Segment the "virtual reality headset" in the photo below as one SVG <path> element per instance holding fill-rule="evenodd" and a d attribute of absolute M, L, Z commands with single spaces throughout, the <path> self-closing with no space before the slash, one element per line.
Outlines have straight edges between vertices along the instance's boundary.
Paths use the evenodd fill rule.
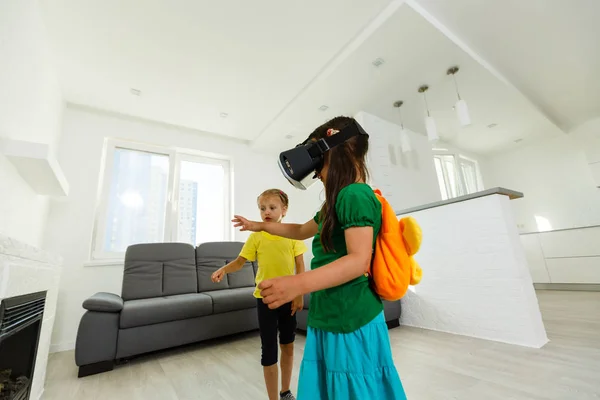
<path fill-rule="evenodd" d="M 354 120 L 353 123 L 329 136 L 316 140 L 309 137 L 305 141 L 294 148 L 280 153 L 278 163 L 282 173 L 293 186 L 299 189 L 305 190 L 317 181 L 318 175 L 323 167 L 324 161 L 324 154 L 331 149 L 355 136 L 363 134 L 369 137 L 362 127 Z"/>

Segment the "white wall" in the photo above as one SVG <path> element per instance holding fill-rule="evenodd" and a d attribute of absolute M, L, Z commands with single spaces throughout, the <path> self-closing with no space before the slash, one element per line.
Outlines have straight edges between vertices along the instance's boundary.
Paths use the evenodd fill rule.
<path fill-rule="evenodd" d="M 70 185 L 70 196 L 65 200 L 52 201 L 46 238 L 48 248 L 64 257 L 53 342 L 53 351 L 73 348 L 79 321 L 83 311 L 81 304 L 89 296 L 100 291 L 121 293 L 123 266 L 83 266 L 89 260 L 93 225 L 101 166 L 104 138 L 109 137 L 158 145 L 186 148 L 232 156 L 234 168 L 234 211 L 250 218 L 259 218 L 256 197 L 264 190 L 271 187 L 281 188 L 290 195 L 290 207 L 287 222 L 304 222 L 313 217 L 320 204 L 320 183 L 307 191 L 295 190 L 282 176 L 277 166 L 275 154 L 256 154 L 245 144 L 195 131 L 89 110 L 69 105 L 64 112 L 64 127 L 58 150 L 58 158 Z M 236 232 L 235 240 L 245 240 L 248 234 Z"/>
<path fill-rule="evenodd" d="M 63 102 L 51 59 L 50 50 L 46 41 L 46 35 L 37 0 L 5 0 L 0 3 L 0 137 L 53 144 L 59 136 Z M 47 199 L 34 193 L 19 175 L 13 165 L 0 153 L 0 232 L 35 246 L 41 246 L 47 211 Z"/>
<path fill-rule="evenodd" d="M 597 187 L 600 188 L 600 117 L 589 120 L 576 127 L 570 134 L 580 145 L 584 150 L 592 176 Z"/>
<path fill-rule="evenodd" d="M 589 163 L 595 163 L 600 162 L 600 117 L 589 120 L 581 124 L 573 129 L 570 134 L 579 145 L 582 146 Z"/>
<path fill-rule="evenodd" d="M 397 211 L 424 204 L 441 200 L 441 195 L 437 181 L 437 176 L 434 168 L 433 157 L 431 146 L 426 137 L 414 132 L 409 132 L 412 151 L 408 153 L 402 153 L 400 146 L 400 126 L 366 112 L 361 112 L 356 115 L 356 119 L 370 136 L 369 165 L 372 181 L 372 185 L 382 190 L 383 194 Z"/>
<path fill-rule="evenodd" d="M 482 163 L 482 173 L 487 187 L 500 186 L 523 192 L 526 197 L 511 203 L 515 213 L 515 219 L 521 231 L 528 232 L 539 231 L 535 216 L 547 219 L 552 229 L 562 229 L 600 224 L 600 191 L 594 181 L 585 153 L 586 144 L 574 136 L 566 135 L 493 157 Z"/>

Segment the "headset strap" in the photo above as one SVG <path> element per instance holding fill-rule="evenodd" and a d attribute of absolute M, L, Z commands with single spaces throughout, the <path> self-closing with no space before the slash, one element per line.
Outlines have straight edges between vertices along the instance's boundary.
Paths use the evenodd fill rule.
<path fill-rule="evenodd" d="M 314 146 L 313 146 L 307 151 L 313 159 L 320 156 L 334 147 L 338 145 L 343 143 L 351 138 L 360 134 L 367 134 L 358 123 L 355 122 L 348 126 L 343 129 L 334 135 L 323 138 L 316 141 Z"/>

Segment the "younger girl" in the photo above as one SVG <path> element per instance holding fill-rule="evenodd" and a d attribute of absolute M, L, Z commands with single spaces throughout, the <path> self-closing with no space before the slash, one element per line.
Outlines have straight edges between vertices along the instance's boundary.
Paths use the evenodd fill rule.
<path fill-rule="evenodd" d="M 297 240 L 303 240 L 314 236 L 311 271 L 297 275 L 266 280 L 259 285 L 264 302 L 271 308 L 276 308 L 298 296 L 312 292 L 309 310 L 308 332 L 300 374 L 298 400 L 347 399 L 405 400 L 406 396 L 392 359 L 390 343 L 380 298 L 372 289 L 366 274 L 369 270 L 376 237 L 381 227 L 381 205 L 366 182 L 368 174 L 365 159 L 368 148 L 368 134 L 359 134 L 325 152 L 323 167 L 315 172 L 325 186 L 325 202 L 314 218 L 304 224 L 280 224 L 254 222 L 238 216 L 234 218 L 235 225 L 243 230 L 260 231 Z M 308 138 L 315 140 L 334 135 L 355 121 L 347 117 L 336 117 L 318 128 Z"/>
<path fill-rule="evenodd" d="M 258 286 L 253 295 L 257 298 L 258 318 L 262 348 L 261 362 L 263 369 L 269 400 L 296 400 L 290 390 L 293 361 L 294 345 L 296 326 L 296 318 L 295 313 L 303 308 L 303 298 L 300 294 L 276 306 L 268 306 L 263 300 Z M 251 234 L 237 259 L 216 271 L 212 276 L 213 281 L 220 282 L 227 273 L 232 273 L 242 268 L 246 261 L 258 261 L 258 270 L 256 278 L 257 286 L 266 280 L 293 275 L 304 272 L 303 254 L 308 250 L 302 241 L 283 238 L 264 232 Z M 283 191 L 276 189 L 264 191 L 258 198 L 258 203 L 262 219 L 264 223 L 280 224 L 287 212 L 289 203 L 288 197 Z M 277 337 L 278 329 L 281 352 L 281 379 L 282 387 L 280 393 L 278 385 L 278 344 Z"/>

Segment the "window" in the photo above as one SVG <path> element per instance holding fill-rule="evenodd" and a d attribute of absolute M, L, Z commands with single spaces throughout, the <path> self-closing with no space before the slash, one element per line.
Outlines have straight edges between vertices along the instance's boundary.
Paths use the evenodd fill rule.
<path fill-rule="evenodd" d="M 122 259 L 128 246 L 136 243 L 182 242 L 194 245 L 209 241 L 222 241 L 231 239 L 230 214 L 230 164 L 228 160 L 201 156 L 164 148 L 109 140 L 106 147 L 105 162 L 91 257 L 98 260 Z"/>
<path fill-rule="evenodd" d="M 481 182 L 478 165 L 476 161 L 468 159 L 468 158 L 458 154 L 452 154 L 445 151 L 441 151 L 434 154 L 434 164 L 443 201 L 449 199 L 483 190 L 483 186 Z"/>

